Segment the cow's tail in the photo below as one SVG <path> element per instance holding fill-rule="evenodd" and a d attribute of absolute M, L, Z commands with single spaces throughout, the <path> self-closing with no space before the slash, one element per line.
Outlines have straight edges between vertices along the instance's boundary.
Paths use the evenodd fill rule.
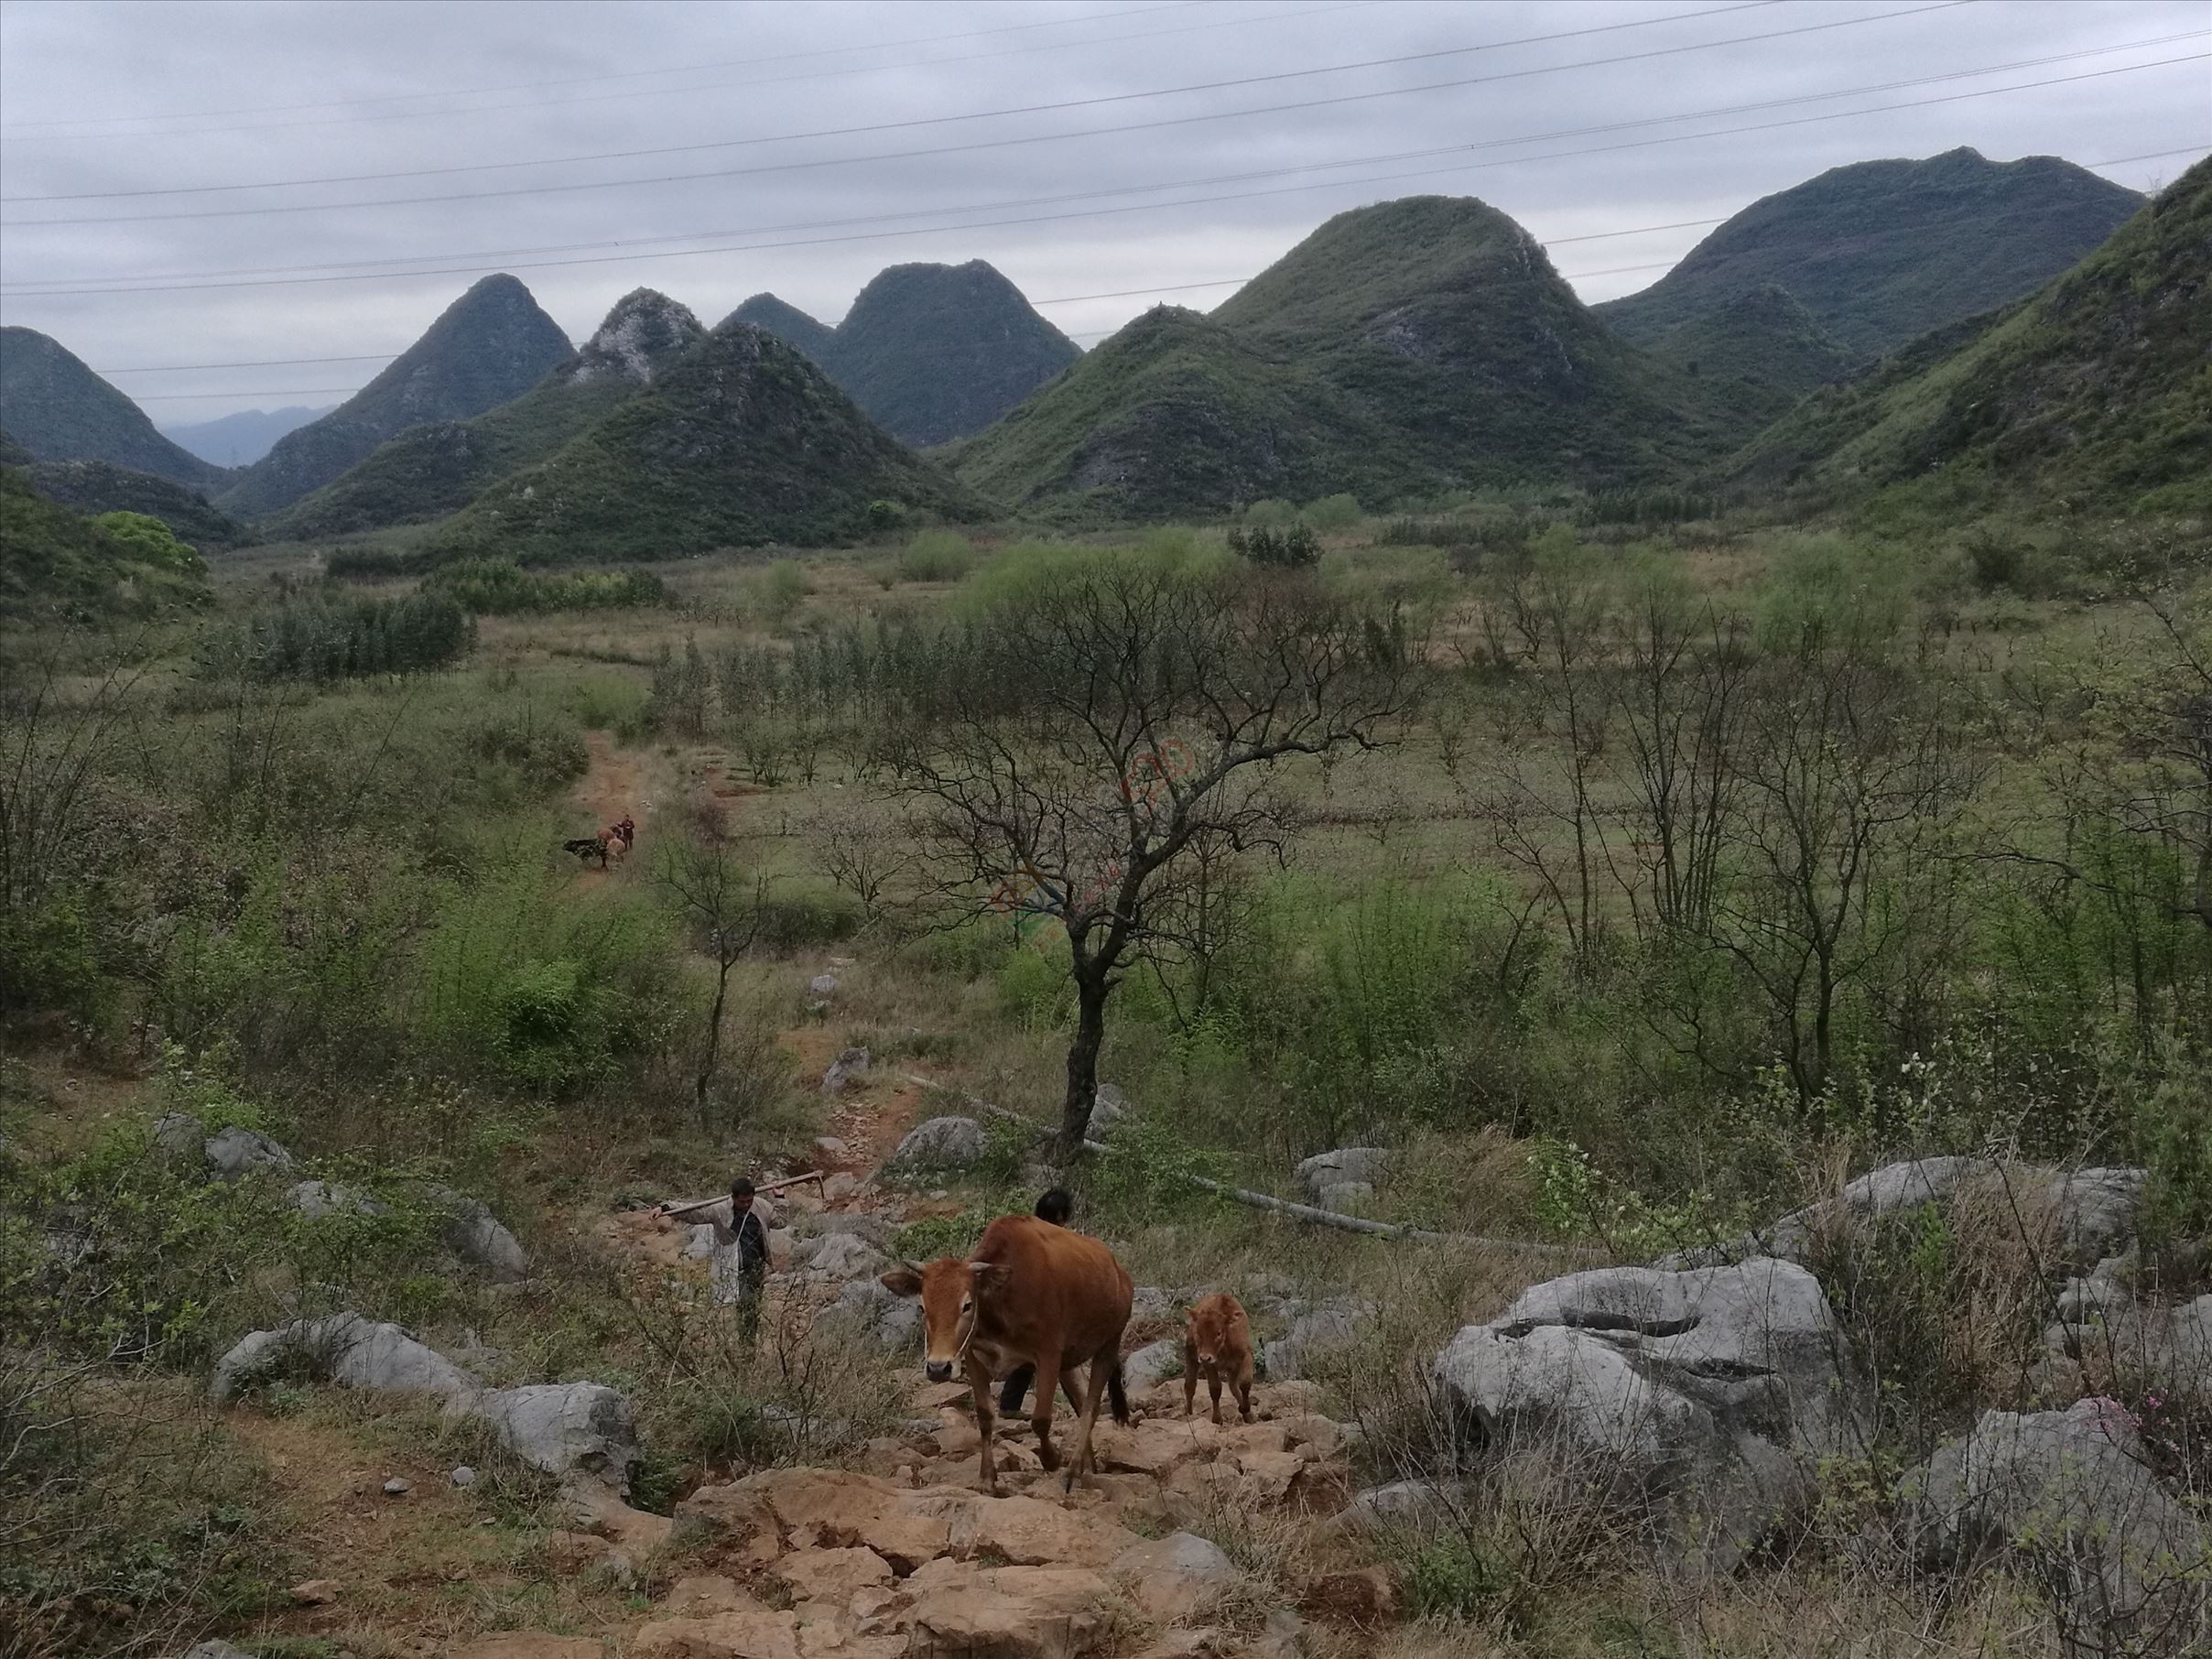
<path fill-rule="evenodd" d="M 1125 1391 L 1122 1359 L 1117 1355 L 1108 1374 L 1107 1383 L 1110 1404 L 1115 1422 L 1124 1426 L 1131 1426 L 1132 1419 Z"/>

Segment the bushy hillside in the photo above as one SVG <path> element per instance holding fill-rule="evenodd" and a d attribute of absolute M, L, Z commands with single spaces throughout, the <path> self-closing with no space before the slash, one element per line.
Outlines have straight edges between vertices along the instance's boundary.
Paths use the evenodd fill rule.
<path fill-rule="evenodd" d="M 162 434 L 196 456 L 215 465 L 236 468 L 249 465 L 262 459 L 279 439 L 330 412 L 331 406 L 316 407 L 289 406 L 273 410 L 255 409 L 241 411 L 207 421 L 162 427 Z"/>
<path fill-rule="evenodd" d="M 0 622 L 80 621 L 122 612 L 144 613 L 178 602 L 198 602 L 207 592 L 205 563 L 193 549 L 178 542 L 160 524 L 127 514 L 118 515 L 105 526 L 39 493 L 22 469 L 0 464 Z"/>
<path fill-rule="evenodd" d="M 877 423 L 908 444 L 933 445 L 981 431 L 1081 355 L 1075 344 L 1036 312 L 1016 287 L 985 261 L 960 265 L 910 264 L 886 268 L 864 287 L 843 321 L 833 331 L 772 295 L 755 296 L 732 314 L 732 320 L 756 323 L 809 356 Z"/>
<path fill-rule="evenodd" d="M 470 420 L 435 422 L 404 431 L 331 483 L 264 521 L 266 535 L 287 538 L 330 536 L 429 520 L 461 509 L 499 479 L 548 458 L 649 383 L 665 366 L 704 338 L 705 331 L 689 309 L 654 290 L 640 288 L 620 299 L 585 347 L 523 395 Z"/>
<path fill-rule="evenodd" d="M 2212 161 L 2200 162 L 2094 253 L 2033 298 L 1987 325 L 1962 326 L 1963 342 L 1936 339 L 1879 373 L 1814 397 L 1745 450 L 1729 469 L 1736 478 L 1765 484 L 1802 480 L 1845 488 L 1920 482 L 1975 494 L 2024 494 L 2135 510 L 2212 511 Z"/>
<path fill-rule="evenodd" d="M 287 435 L 220 498 L 219 504 L 235 515 L 250 518 L 270 514 L 336 478 L 402 430 L 431 422 L 467 419 L 519 396 L 575 354 L 567 338 L 516 278 L 497 274 L 479 280 L 440 315 L 425 334 L 354 396 L 324 417 Z"/>
<path fill-rule="evenodd" d="M 1715 450 L 1719 439 L 1669 371 L 1626 345 L 1582 306 L 1532 238 L 1509 218 L 1469 198 L 1415 197 L 1337 215 L 1203 321 L 1185 312 L 1160 310 L 1100 348 L 1007 419 L 962 448 L 956 462 L 962 478 L 1011 504 L 1152 516 L 1225 506 L 1255 494 L 1350 493 L 1372 504 L 1462 487 L 1527 481 L 1631 484 Z"/>
<path fill-rule="evenodd" d="M 771 293 L 763 292 L 744 300 L 723 322 L 747 322 L 763 329 L 791 345 L 829 373 L 837 355 L 837 331 Z"/>
<path fill-rule="evenodd" d="M 122 511 L 152 517 L 166 525 L 180 540 L 203 551 L 235 548 L 255 539 L 245 527 L 210 504 L 202 494 L 160 477 L 103 461 L 43 461 L 27 468 L 31 485 L 49 499 L 90 515 Z"/>
<path fill-rule="evenodd" d="M 953 455 L 960 478 L 992 499 L 1067 517 L 1176 516 L 1267 496 L 1307 497 L 1351 485 L 1334 483 L 1350 468 L 1365 479 L 1390 466 L 1388 429 L 1368 420 L 1309 370 L 1261 351 L 1213 320 L 1187 309 L 1160 306 L 1138 318 L 1092 351 L 1069 373 Z"/>
<path fill-rule="evenodd" d="M 1686 387 L 1718 429 L 1744 439 L 1776 420 L 1813 391 L 1844 378 L 1853 362 L 1852 354 L 1819 325 L 1794 297 L 1775 284 L 1766 284 L 1729 299 L 1660 335 L 1650 346 L 1651 354 L 1682 375 Z"/>
<path fill-rule="evenodd" d="M 960 486 L 878 428 L 804 356 L 756 326 L 731 320 L 549 460 L 501 481 L 439 531 L 432 548 L 446 555 L 497 554 L 530 562 L 571 558 L 657 558 L 775 541 L 817 546 L 858 537 L 868 529 L 873 502 L 960 517 L 976 505 Z"/>
<path fill-rule="evenodd" d="M 56 341 L 26 327 L 0 327 L 0 422 L 30 454 L 41 461 L 103 461 L 195 487 L 218 486 L 231 475 L 165 439 L 138 407 Z"/>
<path fill-rule="evenodd" d="M 2142 205 L 2142 196 L 2055 157 L 2032 157 L 1999 164 L 1964 146 L 1924 160 L 1881 160 L 1841 167 L 1755 202 L 1712 232 L 1675 267 L 1652 287 L 1597 308 L 1606 320 L 1632 339 L 1643 343 L 1769 283 L 1799 299 L 1817 323 L 1861 361 L 1892 350 L 1923 334 L 2030 293 L 2090 253 Z"/>

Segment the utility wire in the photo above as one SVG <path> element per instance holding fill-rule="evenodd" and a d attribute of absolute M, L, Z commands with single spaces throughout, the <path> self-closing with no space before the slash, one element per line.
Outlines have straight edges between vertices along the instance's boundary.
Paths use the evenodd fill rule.
<path fill-rule="evenodd" d="M 1448 146 L 1139 185 L 874 214 L 569 244 L 448 252 L 369 260 L 331 261 L 281 266 L 232 267 L 211 270 L 136 274 L 125 276 L 57 276 L 32 280 L 47 290 L 106 291 L 104 284 L 206 283 L 220 277 L 276 277 L 327 272 L 360 272 L 365 276 L 399 277 L 450 272 L 411 272 L 396 267 L 443 261 L 482 261 L 512 268 L 536 268 L 559 261 L 509 265 L 537 254 L 592 253 L 603 249 L 634 250 L 668 244 L 877 225 L 925 217 L 1052 206 L 1174 190 L 1198 189 L 1458 154 L 1475 146 Z M 1634 122 L 1488 142 L 1493 146 L 1729 114 L 1996 73 L 2199 38 L 2209 31 L 2198 30 L 1907 80 Z M 668 250 L 668 256 L 741 250 L 735 246 Z M 112 291 L 160 291 L 137 286 Z M 0 293 L 10 291 L 8 284 L 0 283 Z"/>
<path fill-rule="evenodd" d="M 1402 180 L 1735 136 L 2027 91 L 2202 60 L 2209 54 L 2195 54 L 1999 87 L 1690 134 L 1666 135 L 1528 156 L 1468 161 L 1404 172 L 1226 193 L 1203 197 L 916 228 L 669 251 L 507 263 L 509 271 L 591 266 L 822 245 L 1113 216 Z M 0 294 L 21 298 L 190 291 L 481 274 L 483 266 L 466 266 L 391 274 L 342 274 L 185 283 L 143 283 L 100 287 L 0 287 Z M 1593 134 L 1732 113 L 1717 109 L 1578 130 Z M 1538 141 L 1534 135 L 1426 151 L 1438 157 Z M 1818 101 L 1877 89 L 1856 89 L 1775 101 L 1751 108 Z M 1950 80 L 1995 71 L 1979 69 L 1925 78 L 1926 81 Z M 1542 137 L 1578 136 L 1573 130 Z"/>
<path fill-rule="evenodd" d="M 1224 18 L 1180 27 L 916 60 L 662 88 L 650 88 L 548 100 L 476 106 L 465 109 L 387 112 L 383 114 L 205 128 L 176 132 L 114 133 L 60 136 L 60 141 L 77 143 L 110 138 L 193 137 L 239 132 L 264 132 L 303 128 L 355 125 L 365 122 L 553 109 L 576 104 L 777 85 L 959 64 L 1082 47 L 1100 46 L 1249 25 L 1296 20 L 1372 6 L 1382 0 L 1340 0 L 1336 4 L 1236 18 Z M 55 136 L 35 135 L 14 142 L 56 141 Z"/>
<path fill-rule="evenodd" d="M 718 61 L 550 81 L 313 102 L 256 108 L 0 123 L 0 131 L 27 131 L 92 125 L 142 124 L 177 120 L 215 119 L 444 98 L 484 96 L 511 92 L 550 90 L 647 77 L 695 73 L 867 51 L 886 50 L 1049 28 L 1073 27 L 1132 16 L 1192 9 L 1185 3 L 1159 5 L 1020 25 Z M 397 115 L 472 114 L 444 110 L 394 112 Z M 1056 47 L 1101 44 L 1095 40 L 1054 43 Z M 652 95 L 670 89 L 645 89 L 630 95 Z M 1241 17 L 1212 26 L 1263 20 Z M 1334 5 L 1310 8 L 1317 12 L 1344 9 Z M 498 104 L 495 109 L 543 106 Z M 873 72 L 869 70 L 837 70 L 830 73 Z M 1300 16 L 1307 13 L 1293 12 L 1277 16 Z"/>
<path fill-rule="evenodd" d="M 1770 7 L 1780 0 L 1751 0 L 1661 18 L 1638 19 L 1578 29 L 1259 75 L 1006 108 L 926 116 L 849 126 L 589 154 L 314 178 L 42 195 L 0 196 L 0 203 L 50 202 L 205 194 L 229 191 L 363 183 L 645 158 L 824 138 L 863 136 L 972 121 L 1002 119 L 1219 91 L 1428 61 L 1510 48 L 1651 27 L 1654 24 Z M 1864 18 L 1808 27 L 1834 27 Z M 1948 5 L 1972 4 L 1974 0 L 1944 0 Z M 1671 50 L 1705 49 L 1700 45 Z"/>
<path fill-rule="evenodd" d="M 1337 94 L 1231 111 L 1215 111 L 1060 133 L 974 140 L 927 148 L 773 163 L 642 178 L 504 188 L 500 190 L 330 203 L 306 203 L 196 210 L 180 212 L 5 221 L 5 228 L 145 223 L 185 220 L 352 211 L 366 208 L 432 204 L 581 192 L 916 159 L 1165 129 L 1408 96 L 1713 49 L 1723 47 L 1890 21 L 1976 4 L 1979 0 L 1934 0 L 1928 4 L 1869 16 L 1837 20 L 1557 65 L 1540 66 L 1409 86 Z"/>

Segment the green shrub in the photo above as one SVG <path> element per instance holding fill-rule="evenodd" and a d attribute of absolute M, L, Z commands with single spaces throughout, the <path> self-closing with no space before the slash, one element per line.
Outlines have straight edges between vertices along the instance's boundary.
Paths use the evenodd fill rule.
<path fill-rule="evenodd" d="M 899 579 L 908 581 L 948 582 L 961 580 L 973 569 L 979 557 L 969 540 L 949 530 L 934 529 L 917 534 L 900 556 L 897 567 Z"/>
<path fill-rule="evenodd" d="M 396 599 L 308 597 L 291 600 L 253 614 L 243 628 L 216 635 L 201 653 L 203 669 L 236 673 L 253 679 L 327 682 L 357 676 L 417 672 L 442 667 L 466 654 L 475 644 L 475 623 L 457 602 L 440 593 L 422 593 Z"/>
<path fill-rule="evenodd" d="M 157 569 L 195 578 L 206 576 L 207 565 L 195 548 L 180 542 L 166 522 L 149 515 L 127 511 L 116 511 L 97 515 L 92 522 L 128 550 L 134 558 Z"/>
<path fill-rule="evenodd" d="M 486 558 L 462 559 L 439 568 L 425 580 L 425 590 L 448 595 L 472 615 L 633 608 L 665 604 L 669 594 L 658 576 L 637 570 L 527 571 L 512 560 Z"/>
<path fill-rule="evenodd" d="M 1339 493 L 1315 500 L 1305 507 L 1301 515 L 1305 522 L 1317 531 L 1328 532 L 1343 530 L 1359 522 L 1363 513 L 1357 499 L 1350 493 Z"/>
<path fill-rule="evenodd" d="M 1241 516 L 1243 525 L 1252 527 L 1279 527 L 1287 526 L 1296 521 L 1298 515 L 1296 507 L 1288 501 L 1274 498 L 1263 498 L 1245 505 Z"/>

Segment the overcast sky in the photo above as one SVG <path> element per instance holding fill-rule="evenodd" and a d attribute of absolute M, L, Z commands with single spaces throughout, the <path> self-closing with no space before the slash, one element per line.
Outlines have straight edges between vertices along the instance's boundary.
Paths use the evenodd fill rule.
<path fill-rule="evenodd" d="M 1230 287 L 1166 288 L 1253 275 L 1336 211 L 1410 192 L 1478 195 L 1530 227 L 1587 300 L 1646 287 L 1705 233 L 1697 225 L 1839 164 L 1970 146 L 1997 159 L 2055 153 L 2140 190 L 2174 178 L 2212 142 L 2212 0 L 1864 0 L 1418 3 L 1415 0 L 1112 0 L 623 4 L 304 4 L 3 0 L 0 45 L 0 320 L 48 331 L 102 371 L 399 352 L 478 274 L 513 270 L 578 341 L 632 287 L 659 287 L 712 323 L 764 288 L 833 323 L 873 273 L 894 262 L 990 260 L 1087 345 L 1159 299 L 1210 309 Z M 165 425 L 254 407 L 337 402 L 381 366 L 366 361 L 110 374 Z M 1985 97 L 1957 94 L 2096 74 Z"/>

